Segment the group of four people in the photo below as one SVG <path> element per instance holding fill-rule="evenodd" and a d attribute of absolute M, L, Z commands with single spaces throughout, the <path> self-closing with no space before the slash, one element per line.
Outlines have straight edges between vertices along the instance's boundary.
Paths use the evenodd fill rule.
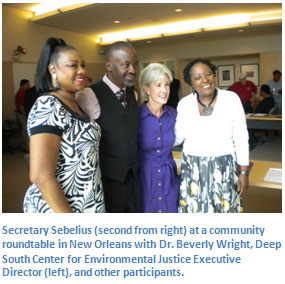
<path fill-rule="evenodd" d="M 81 213 L 85 212 L 132 213 L 147 212 L 151 213 L 202 212 L 242 212 L 241 198 L 248 187 L 248 136 L 243 108 L 239 98 L 235 93 L 216 88 L 215 77 L 216 67 L 204 59 L 197 59 L 187 65 L 184 70 L 184 79 L 193 89 L 193 93 L 180 100 L 177 111 L 166 105 L 168 99 L 172 77 L 170 70 L 162 64 L 152 63 L 142 70 L 140 77 L 140 90 L 145 102 L 137 109 L 137 94 L 134 88 L 138 65 L 138 61 L 135 49 L 128 42 L 118 42 L 111 45 L 106 54 L 106 74 L 100 81 L 86 88 L 86 72 L 85 63 L 78 51 L 60 39 L 49 38 L 44 46 L 38 63 L 37 74 L 37 87 L 41 95 L 34 105 L 29 115 L 27 125 L 30 138 L 30 177 L 32 184 L 27 191 L 24 202 L 24 212 L 68 212 Z M 173 145 L 183 144 L 181 175 L 180 182 L 172 153 Z"/>

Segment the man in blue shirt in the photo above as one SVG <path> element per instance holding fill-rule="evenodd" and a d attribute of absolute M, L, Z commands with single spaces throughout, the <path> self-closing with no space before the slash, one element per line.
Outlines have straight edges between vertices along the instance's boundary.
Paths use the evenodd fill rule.
<path fill-rule="evenodd" d="M 281 114 L 282 114 L 282 88 L 281 73 L 279 70 L 275 70 L 273 73 L 273 79 L 268 81 L 267 80 L 267 84 L 270 88 L 270 90 L 273 96 L 275 101 L 275 105 L 278 106 L 278 113 Z"/>

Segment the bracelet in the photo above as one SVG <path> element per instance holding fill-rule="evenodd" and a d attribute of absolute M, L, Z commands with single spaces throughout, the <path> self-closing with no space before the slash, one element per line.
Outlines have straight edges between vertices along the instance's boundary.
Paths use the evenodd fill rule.
<path fill-rule="evenodd" d="M 249 176 L 249 171 L 240 171 L 240 175 L 241 174 Z"/>

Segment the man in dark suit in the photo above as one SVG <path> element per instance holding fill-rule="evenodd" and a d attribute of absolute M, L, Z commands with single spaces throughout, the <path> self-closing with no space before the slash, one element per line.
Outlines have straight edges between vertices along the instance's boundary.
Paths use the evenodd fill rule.
<path fill-rule="evenodd" d="M 109 47 L 106 54 L 106 67 L 107 71 L 102 80 L 92 85 L 83 92 L 76 95 L 76 98 L 81 107 L 88 113 L 91 119 L 96 119 L 96 122 L 100 125 L 102 133 L 100 144 L 100 166 L 102 174 L 103 189 L 105 197 L 106 211 L 112 213 L 141 212 L 141 191 L 138 173 L 138 164 L 137 137 L 139 117 L 136 96 L 133 86 L 136 78 L 138 63 L 137 55 L 132 45 L 126 42 L 116 42 Z"/>

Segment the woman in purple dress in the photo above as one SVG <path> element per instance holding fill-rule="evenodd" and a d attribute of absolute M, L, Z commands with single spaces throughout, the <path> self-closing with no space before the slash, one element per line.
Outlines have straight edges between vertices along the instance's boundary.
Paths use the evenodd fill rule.
<path fill-rule="evenodd" d="M 144 213 L 177 213 L 178 209 L 179 187 L 179 179 L 177 173 L 177 169 L 172 154 L 172 149 L 175 139 L 174 129 L 177 113 L 175 109 L 166 105 L 169 95 L 172 78 L 170 70 L 164 65 L 156 63 L 152 63 L 142 70 L 140 77 L 140 87 L 142 96 L 145 101 L 140 108 L 140 122 L 138 138 L 140 161 L 140 177 L 142 188 L 142 207 Z"/>

